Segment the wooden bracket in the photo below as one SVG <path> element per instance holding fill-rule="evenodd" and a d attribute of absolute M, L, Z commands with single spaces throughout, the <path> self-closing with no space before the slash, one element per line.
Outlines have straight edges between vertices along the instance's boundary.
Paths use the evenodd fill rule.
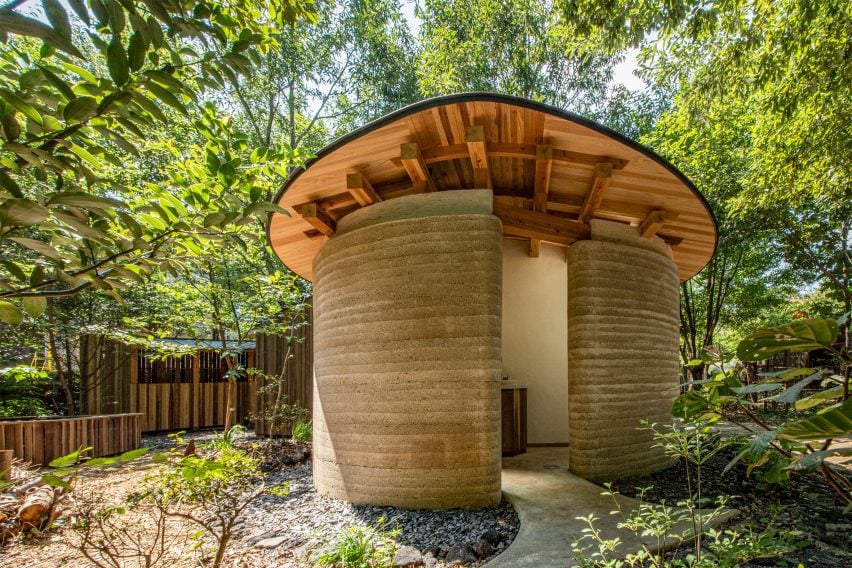
<path fill-rule="evenodd" d="M 488 159 L 484 127 L 480 125 L 475 125 L 467 128 L 466 133 L 466 141 L 474 175 L 474 187 L 480 189 L 492 189 L 493 186 Z"/>
<path fill-rule="evenodd" d="M 660 229 L 669 221 L 674 219 L 674 216 L 669 216 L 665 210 L 651 210 L 639 226 L 639 230 L 642 237 L 649 239 L 655 236 Z"/>
<path fill-rule="evenodd" d="M 413 184 L 415 193 L 431 192 L 438 191 L 432 179 L 422 155 L 419 145 L 416 143 L 405 143 L 401 144 L 400 155 L 401 162 Z"/>
<path fill-rule="evenodd" d="M 355 199 L 361 206 L 367 206 L 382 200 L 369 182 L 366 177 L 359 173 L 347 174 L 347 189 Z"/>
<path fill-rule="evenodd" d="M 594 171 L 594 175 L 590 189 L 582 205 L 579 217 L 579 221 L 583 223 L 588 224 L 593 216 L 595 211 L 600 206 L 605 191 L 612 179 L 613 165 L 607 162 L 596 164 Z"/>
<path fill-rule="evenodd" d="M 336 222 L 329 216 L 314 202 L 304 204 L 301 209 L 301 214 L 305 221 L 312 225 L 325 236 L 333 236 L 336 230 Z"/>

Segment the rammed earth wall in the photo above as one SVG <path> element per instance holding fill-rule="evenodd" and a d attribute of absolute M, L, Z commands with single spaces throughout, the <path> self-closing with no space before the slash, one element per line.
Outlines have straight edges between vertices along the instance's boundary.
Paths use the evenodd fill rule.
<path fill-rule="evenodd" d="M 605 221 L 592 220 L 592 240 L 576 242 L 568 250 L 568 341 L 569 461 L 571 471 L 584 478 L 603 481 L 630 476 L 640 476 L 665 468 L 670 462 L 659 448 L 653 448 L 651 432 L 637 429 L 642 419 L 660 423 L 671 422 L 670 409 L 678 388 L 678 350 L 679 298 L 678 273 L 668 248 L 660 239 L 643 239 L 637 228 Z"/>
<path fill-rule="evenodd" d="M 467 190 L 408 196 L 373 205 L 341 219 L 337 234 L 326 241 L 314 262 L 314 330 L 315 352 L 314 422 L 314 480 L 319 493 L 353 502 L 416 508 L 482 507 L 500 503 L 500 416 L 502 233 L 500 220 L 491 215 L 491 192 Z"/>

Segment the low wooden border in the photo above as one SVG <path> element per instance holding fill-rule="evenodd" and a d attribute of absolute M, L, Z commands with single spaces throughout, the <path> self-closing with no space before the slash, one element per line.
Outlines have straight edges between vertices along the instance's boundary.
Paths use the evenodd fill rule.
<path fill-rule="evenodd" d="M 16 458 L 35 464 L 46 464 L 56 458 L 70 453 L 82 447 L 93 447 L 87 455 L 91 457 L 109 456 L 141 447 L 141 413 L 122 414 L 0 421 L 0 449 L 12 450 Z"/>

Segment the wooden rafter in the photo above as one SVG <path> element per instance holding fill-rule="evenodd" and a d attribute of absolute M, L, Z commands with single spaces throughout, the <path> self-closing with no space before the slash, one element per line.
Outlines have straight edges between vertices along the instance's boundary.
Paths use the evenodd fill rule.
<path fill-rule="evenodd" d="M 590 235 L 590 226 L 568 219 L 517 207 L 507 206 L 495 200 L 494 207 L 494 214 L 500 218 L 503 224 L 503 230 L 506 235 L 535 239 L 560 245 L 567 246 L 578 240 L 588 239 Z"/>
<path fill-rule="evenodd" d="M 596 164 L 594 174 L 591 186 L 582 205 L 579 217 L 579 221 L 583 223 L 589 223 L 595 212 L 602 202 L 605 190 L 611 182 L 613 169 L 612 164 L 605 162 Z"/>
<path fill-rule="evenodd" d="M 403 143 L 400 148 L 400 159 L 402 164 L 413 184 L 415 193 L 432 192 L 437 190 L 429 172 L 418 143 Z"/>
<path fill-rule="evenodd" d="M 549 145 L 542 144 L 537 146 L 536 153 L 535 182 L 534 186 L 533 207 L 534 211 L 542 213 L 547 213 L 547 201 L 550 188 L 552 167 L 553 163 L 553 148 Z M 539 257 L 540 251 L 540 240 L 531 238 L 529 256 L 535 258 Z"/>
<path fill-rule="evenodd" d="M 489 165 L 487 147 L 484 127 L 480 125 L 475 125 L 467 128 L 466 133 L 466 142 L 474 175 L 474 188 L 489 189 L 493 188 L 491 174 Z"/>
<path fill-rule="evenodd" d="M 304 204 L 301 208 L 301 214 L 304 219 L 313 226 L 325 236 L 332 236 L 336 230 L 336 222 L 321 209 L 316 202 Z"/>
<path fill-rule="evenodd" d="M 377 202 L 382 201 L 382 199 L 374 189 L 365 176 L 359 173 L 351 173 L 347 175 L 347 189 L 361 206 L 367 206 Z"/>

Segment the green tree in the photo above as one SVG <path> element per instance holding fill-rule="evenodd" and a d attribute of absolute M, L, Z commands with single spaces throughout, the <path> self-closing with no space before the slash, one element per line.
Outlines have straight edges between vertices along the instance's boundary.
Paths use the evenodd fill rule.
<path fill-rule="evenodd" d="M 131 188 L 116 183 L 115 168 L 122 168 L 122 159 L 137 158 L 152 129 L 170 122 L 166 106 L 186 115 L 201 114 L 198 124 L 209 118 L 209 110 L 196 106 L 205 89 L 223 87 L 257 63 L 262 53 L 277 45 L 274 32 L 282 25 L 312 15 L 308 0 L 283 3 L 175 2 L 96 0 L 87 7 L 80 1 L 69 2 L 72 15 L 57 0 L 43 0 L 44 21 L 25 15 L 26 1 L 14 1 L 0 7 L 0 143 L 0 248 L 3 258 L 0 274 L 0 319 L 16 325 L 23 319 L 21 306 L 34 317 L 46 310 L 46 298 L 65 296 L 92 287 L 118 298 L 119 289 L 155 270 L 169 268 L 169 257 L 207 247 L 212 240 L 228 241 L 238 237 L 238 224 L 247 218 L 264 214 L 270 208 L 257 193 L 248 193 L 245 200 L 233 200 L 232 191 L 240 163 L 218 162 L 219 185 L 202 187 L 180 184 L 176 187 L 150 182 Z M 212 168 L 213 160 L 198 163 Z"/>
<path fill-rule="evenodd" d="M 605 55 L 597 50 L 575 48 L 567 38 L 568 28 L 563 24 L 558 7 L 554 3 L 529 0 L 481 0 L 471 1 L 449 0 L 427 0 L 416 10 L 421 23 L 420 35 L 421 51 L 417 72 L 421 92 L 427 96 L 463 91 L 491 91 L 534 99 L 578 112 L 591 112 L 606 98 L 609 80 L 618 57 Z"/>

